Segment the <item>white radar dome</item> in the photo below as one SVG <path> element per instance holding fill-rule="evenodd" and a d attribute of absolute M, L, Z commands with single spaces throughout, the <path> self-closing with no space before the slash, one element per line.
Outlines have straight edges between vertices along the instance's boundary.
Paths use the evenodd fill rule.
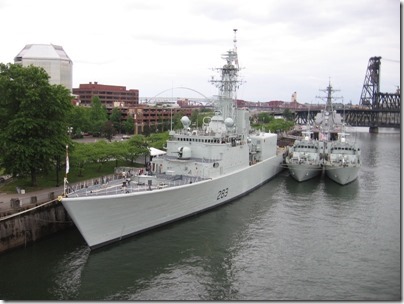
<path fill-rule="evenodd" d="M 181 123 L 183 124 L 184 129 L 188 128 L 191 122 L 189 118 L 187 116 L 183 116 L 181 119 Z"/>
<path fill-rule="evenodd" d="M 234 126 L 234 122 L 232 118 L 228 117 L 229 118 L 226 118 L 224 122 L 227 128 L 230 128 Z"/>

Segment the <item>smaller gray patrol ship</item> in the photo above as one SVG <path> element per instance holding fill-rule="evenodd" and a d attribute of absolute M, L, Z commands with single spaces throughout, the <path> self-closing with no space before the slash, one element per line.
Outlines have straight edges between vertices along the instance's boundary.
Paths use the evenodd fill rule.
<path fill-rule="evenodd" d="M 333 181 L 341 185 L 345 185 L 353 181 L 357 178 L 359 170 L 361 166 L 360 153 L 360 148 L 356 142 L 348 139 L 349 134 L 345 132 L 346 130 L 346 125 L 342 116 L 333 109 L 332 100 L 336 98 L 331 96 L 334 91 L 330 82 L 328 86 L 324 91 L 327 92 L 325 110 L 316 115 L 315 119 L 319 132 L 319 140 L 324 143 L 324 152 L 323 167 L 326 174 Z"/>
<path fill-rule="evenodd" d="M 285 159 L 285 162 L 289 170 L 291 176 L 300 182 L 308 180 L 319 175 L 323 171 L 322 164 L 322 159 L 323 143 L 317 140 L 313 139 L 313 132 L 309 130 L 304 130 L 306 131 L 302 131 L 303 139 L 295 140 L 293 146 L 289 147 L 288 153 Z"/>
<path fill-rule="evenodd" d="M 324 168 L 327 176 L 331 179 L 339 184 L 344 185 L 349 183 L 353 181 L 357 178 L 359 170 L 361 166 L 360 149 L 356 144 L 348 140 L 349 133 L 346 134 L 344 130 L 338 133 L 338 137 L 336 141 L 331 141 L 327 142 L 326 158 L 324 161 Z"/>
<path fill-rule="evenodd" d="M 330 83 L 324 91 L 327 92 L 325 108 L 315 116 L 313 130 L 308 126 L 306 130 L 301 132 L 303 138 L 295 141 L 292 147 L 289 147 L 288 154 L 285 159 L 286 164 L 292 177 L 300 182 L 308 180 L 324 172 L 332 180 L 341 185 L 348 184 L 356 179 L 361 166 L 360 153 L 360 149 L 355 141 L 348 140 L 349 133 L 345 132 L 346 126 L 343 121 L 343 117 L 333 109 L 332 100 L 336 98 L 331 96 L 334 91 Z"/>

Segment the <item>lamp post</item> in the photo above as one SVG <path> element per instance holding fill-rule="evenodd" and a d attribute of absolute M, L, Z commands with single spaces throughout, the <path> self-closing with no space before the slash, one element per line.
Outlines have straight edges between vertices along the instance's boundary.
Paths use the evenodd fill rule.
<path fill-rule="evenodd" d="M 67 134 L 68 132 L 70 139 L 73 131 L 73 127 L 68 127 L 67 130 Z"/>

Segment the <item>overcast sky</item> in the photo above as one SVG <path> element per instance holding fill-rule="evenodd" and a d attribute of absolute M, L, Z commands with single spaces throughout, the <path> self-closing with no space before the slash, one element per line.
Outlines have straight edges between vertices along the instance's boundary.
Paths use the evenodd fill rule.
<path fill-rule="evenodd" d="M 14 58 L 26 44 L 50 43 L 62 46 L 73 62 L 73 86 L 94 81 L 103 84 L 122 85 L 130 89 L 139 89 L 141 97 L 152 96 L 172 87 L 187 87 L 209 96 L 217 94 L 217 89 L 207 81 L 216 73 L 211 69 L 222 65 L 221 55 L 233 46 L 233 29 L 237 28 L 239 62 L 242 67 L 241 76 L 245 82 L 238 93 L 238 98 L 251 101 L 290 100 L 292 93 L 296 91 L 299 102 L 318 103 L 319 90 L 327 86 L 330 78 L 335 89 L 342 90 L 335 95 L 344 97 L 344 102 L 358 103 L 370 57 L 381 56 L 381 92 L 394 92 L 400 83 L 400 0 L 202 0 L 118 0 L 114 1 L 98 0 L 0 0 L 0 63 L 13 62 Z M 177 89 L 162 94 L 169 96 L 199 96 L 191 91 Z"/>

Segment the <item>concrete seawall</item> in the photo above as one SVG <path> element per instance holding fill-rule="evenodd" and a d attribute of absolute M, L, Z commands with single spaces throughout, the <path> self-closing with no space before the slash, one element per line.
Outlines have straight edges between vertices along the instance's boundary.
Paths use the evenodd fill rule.
<path fill-rule="evenodd" d="M 38 204 L 38 206 L 24 210 L 2 218 L 0 218 L 0 253 L 1 253 L 14 248 L 26 246 L 42 238 L 64 229 L 74 226 L 74 225 L 61 203 L 55 199 L 46 203 Z"/>
<path fill-rule="evenodd" d="M 0 193 L 0 254 L 8 250 L 25 246 L 47 236 L 71 227 L 75 227 L 71 219 L 61 203 L 56 198 L 63 193 L 63 186 L 39 190 L 27 193 L 25 190 L 17 188 L 17 193 Z M 100 177 L 68 185 L 70 189 L 82 188 L 100 181 Z M 115 174 L 104 176 L 111 179 L 116 178 Z"/>

